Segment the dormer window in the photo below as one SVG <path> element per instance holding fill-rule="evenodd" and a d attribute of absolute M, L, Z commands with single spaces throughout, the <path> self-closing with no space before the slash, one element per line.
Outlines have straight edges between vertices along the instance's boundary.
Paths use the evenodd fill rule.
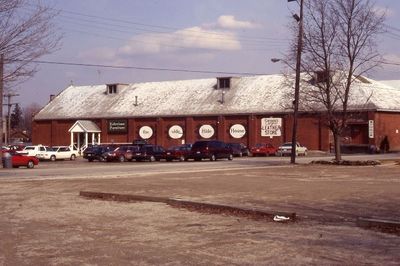
<path fill-rule="evenodd" d="M 314 80 L 315 84 L 321 83 L 323 82 L 327 82 L 329 79 L 330 78 L 329 73 L 328 71 L 315 71 L 315 75 Z"/>
<path fill-rule="evenodd" d="M 230 89 L 231 85 L 231 78 L 229 77 L 224 77 L 220 78 L 217 78 L 218 82 L 218 89 Z"/>
<path fill-rule="evenodd" d="M 117 84 L 110 84 L 108 85 L 107 86 L 107 90 L 108 94 L 113 94 L 117 93 Z"/>

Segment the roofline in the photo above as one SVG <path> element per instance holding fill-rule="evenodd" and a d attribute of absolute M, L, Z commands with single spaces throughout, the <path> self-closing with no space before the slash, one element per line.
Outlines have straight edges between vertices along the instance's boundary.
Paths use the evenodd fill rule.
<path fill-rule="evenodd" d="M 279 116 L 289 115 L 294 112 L 290 110 L 291 111 L 271 112 L 263 112 L 241 113 L 225 113 L 209 114 L 211 113 L 203 114 L 184 114 L 162 115 L 135 116 L 112 116 L 104 117 L 106 116 L 100 117 L 97 116 L 93 117 L 72 117 L 68 118 L 64 117 L 56 118 L 35 119 L 32 121 L 40 121 L 61 120 L 76 120 L 76 121 L 80 120 L 117 119 L 140 119 L 145 118 L 143 119 L 150 118 L 169 118 L 174 117 L 178 118 L 197 117 L 201 117 L 205 116 L 207 117 L 230 116 L 257 116 L 261 115 L 270 116 L 274 115 Z M 399 112 L 400 114 L 400 110 L 394 110 L 372 109 L 364 109 L 360 110 L 355 109 L 351 109 L 347 111 L 350 112 Z M 299 114 L 322 114 L 326 113 L 326 109 L 322 111 L 300 111 Z"/>
<path fill-rule="evenodd" d="M 400 110 L 388 109 L 376 109 L 377 112 L 384 112 L 397 113 L 395 112 L 400 113 Z"/>

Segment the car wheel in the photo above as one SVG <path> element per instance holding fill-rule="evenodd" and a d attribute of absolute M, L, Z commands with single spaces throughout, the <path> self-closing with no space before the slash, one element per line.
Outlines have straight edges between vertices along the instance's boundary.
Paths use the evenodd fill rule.
<path fill-rule="evenodd" d="M 102 162 L 106 162 L 106 158 L 105 158 L 102 156 L 100 156 L 99 161 Z"/>
<path fill-rule="evenodd" d="M 304 154 L 302 155 L 307 156 L 307 151 L 304 151 Z"/>
<path fill-rule="evenodd" d="M 29 161 L 27 165 L 27 168 L 31 169 L 34 168 L 34 162 L 33 161 Z"/>
<path fill-rule="evenodd" d="M 212 156 L 211 154 L 210 161 L 216 161 L 216 157 L 214 154 Z"/>
<path fill-rule="evenodd" d="M 233 155 L 231 154 L 230 153 L 227 159 L 229 160 L 233 160 Z"/>
<path fill-rule="evenodd" d="M 88 159 L 88 162 L 93 162 L 93 159 Z"/>
<path fill-rule="evenodd" d="M 53 154 L 50 158 L 50 160 L 54 162 L 55 160 L 56 162 L 56 156 L 54 155 Z"/>
<path fill-rule="evenodd" d="M 126 160 L 124 156 L 122 155 L 120 156 L 119 157 L 119 162 L 125 162 Z"/>
<path fill-rule="evenodd" d="M 172 160 L 173 159 L 169 158 L 165 160 L 168 162 L 171 162 Z"/>
<path fill-rule="evenodd" d="M 186 158 L 184 156 L 180 156 L 179 159 L 180 162 L 186 161 Z"/>
<path fill-rule="evenodd" d="M 74 161 L 76 159 L 76 155 L 74 154 L 72 154 L 70 158 L 71 161 Z"/>
<path fill-rule="evenodd" d="M 156 161 L 156 158 L 154 156 L 150 156 L 149 161 L 152 162 Z"/>

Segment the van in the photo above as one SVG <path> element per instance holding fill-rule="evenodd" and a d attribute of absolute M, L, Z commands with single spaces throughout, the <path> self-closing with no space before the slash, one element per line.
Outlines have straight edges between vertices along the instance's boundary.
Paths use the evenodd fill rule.
<path fill-rule="evenodd" d="M 214 160 L 225 158 L 229 160 L 233 160 L 233 152 L 231 148 L 225 143 L 221 141 L 215 140 L 212 140 L 208 141 L 196 141 L 193 145 L 190 153 L 190 157 L 189 158 L 196 160 L 194 161 L 199 161 L 203 159 L 208 159 L 211 161 L 216 161 Z"/>

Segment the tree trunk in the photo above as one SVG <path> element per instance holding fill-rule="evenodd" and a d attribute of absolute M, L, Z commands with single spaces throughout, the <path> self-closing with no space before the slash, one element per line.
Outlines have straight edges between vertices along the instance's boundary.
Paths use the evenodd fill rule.
<path fill-rule="evenodd" d="M 335 159 L 336 161 L 340 161 L 342 160 L 341 151 L 341 143 L 340 134 L 336 133 L 333 133 L 334 139 L 335 155 Z"/>

